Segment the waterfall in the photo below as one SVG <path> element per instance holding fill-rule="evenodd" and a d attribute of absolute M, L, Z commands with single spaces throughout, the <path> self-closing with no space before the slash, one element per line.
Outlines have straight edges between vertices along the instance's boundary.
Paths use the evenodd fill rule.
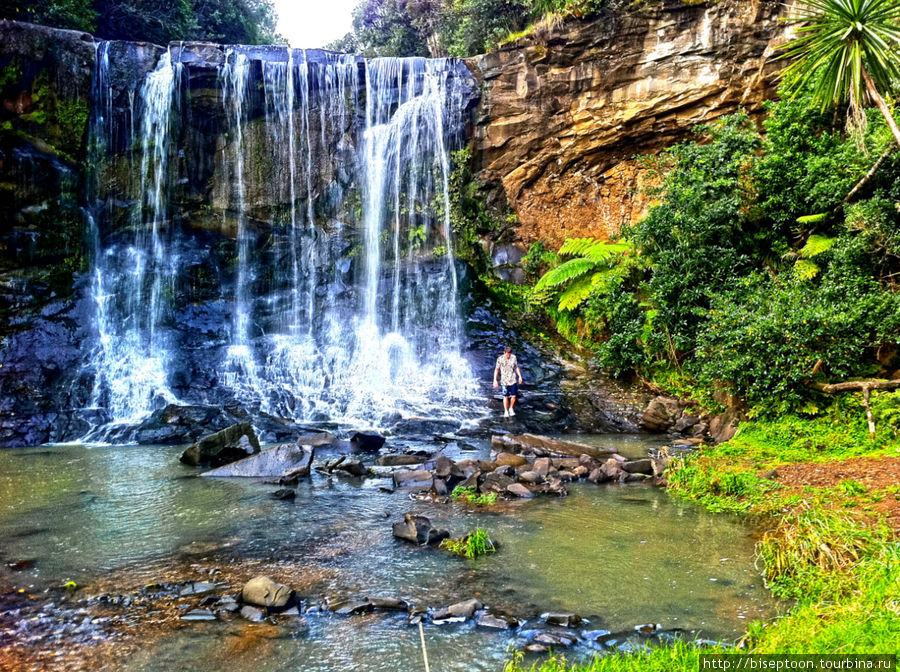
<path fill-rule="evenodd" d="M 250 410 L 298 420 L 380 424 L 408 416 L 471 417 L 477 387 L 463 354 L 465 345 L 450 222 L 450 153 L 462 124 L 464 104 L 457 62 L 447 59 L 368 59 L 326 52 L 274 48 L 227 47 L 214 77 L 223 125 L 213 156 L 203 155 L 214 168 L 212 201 L 221 212 L 221 229 L 233 240 L 234 258 L 208 272 L 221 278 L 218 291 L 223 307 L 222 342 L 213 338 L 191 370 L 208 369 L 215 388 L 170 387 L 173 378 L 184 381 L 185 344 L 199 341 L 179 319 L 176 287 L 191 284 L 178 254 L 189 242 L 173 224 L 185 206 L 170 195 L 191 178 L 189 160 L 179 153 L 175 130 L 192 103 L 181 91 L 193 65 L 180 51 L 164 54 L 139 87 L 136 113 L 139 123 L 130 161 L 138 192 L 128 232 L 97 237 L 94 292 L 99 343 L 94 356 L 96 402 L 119 420 L 134 419 L 176 398 L 193 403 L 234 399 Z M 102 90 L 109 55 L 101 45 L 95 81 Z M 95 104 L 109 95 L 98 91 Z"/>
<path fill-rule="evenodd" d="M 169 366 L 166 336 L 162 331 L 179 259 L 167 242 L 171 236 L 167 198 L 171 180 L 170 167 L 172 112 L 176 105 L 180 65 L 173 63 L 169 52 L 162 55 L 155 70 L 149 73 L 139 91 L 139 114 L 141 121 L 138 133 L 139 157 L 127 172 L 138 175 L 137 194 L 131 212 L 131 231 L 128 235 L 111 236 L 106 244 L 101 243 L 98 225 L 94 224 L 92 293 L 96 308 L 96 325 L 99 336 L 92 363 L 95 371 L 93 404 L 108 409 L 113 420 L 123 422 L 138 420 L 158 404 L 177 400 L 168 385 Z M 98 46 L 94 91 L 95 103 L 92 145 L 104 153 L 113 140 L 111 97 L 109 86 L 109 42 Z M 101 170 L 97 188 L 102 191 Z"/>

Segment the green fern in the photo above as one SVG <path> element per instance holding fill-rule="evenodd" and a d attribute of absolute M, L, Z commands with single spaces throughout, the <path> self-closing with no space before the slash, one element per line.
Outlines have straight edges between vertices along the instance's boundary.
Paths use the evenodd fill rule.
<path fill-rule="evenodd" d="M 591 294 L 595 287 L 594 276 L 583 278 L 573 283 L 559 296 L 558 307 L 558 311 L 569 311 L 578 307 Z"/>
<path fill-rule="evenodd" d="M 578 278 L 584 275 L 590 271 L 596 266 L 596 262 L 586 258 L 578 257 L 565 262 L 559 266 L 547 272 L 538 282 L 535 287 L 535 291 L 540 291 L 546 288 L 555 287 Z"/>
<path fill-rule="evenodd" d="M 559 254 L 563 256 L 583 257 L 598 263 L 606 262 L 617 255 L 623 254 L 631 249 L 631 244 L 626 242 L 613 243 L 606 241 L 599 241 L 592 238 L 576 238 L 567 240 L 560 249 Z"/>
<path fill-rule="evenodd" d="M 808 280 L 816 276 L 820 270 L 819 266 L 813 262 L 806 259 L 799 259 L 795 265 L 795 272 L 800 279 Z"/>
<path fill-rule="evenodd" d="M 799 255 L 804 259 L 808 259 L 828 251 L 836 242 L 835 238 L 815 234 L 810 236 L 805 245 L 799 251 Z"/>
<path fill-rule="evenodd" d="M 828 213 L 819 213 L 817 214 L 798 217 L 796 221 L 801 224 L 807 225 L 808 224 L 815 224 L 820 223 L 826 220 L 828 216 Z"/>

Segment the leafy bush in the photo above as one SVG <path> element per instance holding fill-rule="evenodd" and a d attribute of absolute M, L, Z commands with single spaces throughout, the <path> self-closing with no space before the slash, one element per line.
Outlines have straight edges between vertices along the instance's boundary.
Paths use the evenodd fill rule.
<path fill-rule="evenodd" d="M 623 232 L 653 263 L 646 289 L 653 306 L 659 311 L 648 347 L 653 354 L 673 356 L 691 352 L 713 297 L 729 287 L 734 279 L 745 275 L 771 246 L 770 234 L 747 214 L 747 204 L 750 198 L 750 173 L 760 139 L 747 115 L 734 115 L 718 123 L 698 128 L 697 132 L 702 142 L 683 143 L 665 154 L 673 164 L 656 195 L 663 200 L 651 209 L 646 218 Z"/>
<path fill-rule="evenodd" d="M 733 391 L 743 395 L 750 403 L 763 409 L 782 412 L 801 406 L 809 396 L 808 382 L 817 378 L 841 379 L 873 372 L 870 364 L 875 348 L 900 343 L 900 298 L 853 266 L 833 264 L 816 287 L 796 278 L 774 279 L 769 275 L 753 274 L 742 280 L 736 286 L 714 298 L 707 322 L 699 337 L 694 369 L 700 382 L 711 386 L 726 381 Z M 841 241 L 852 246 L 854 241 Z"/>

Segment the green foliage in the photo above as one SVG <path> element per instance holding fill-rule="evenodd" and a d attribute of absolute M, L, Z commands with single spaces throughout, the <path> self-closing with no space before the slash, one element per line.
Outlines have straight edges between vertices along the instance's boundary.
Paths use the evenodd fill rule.
<path fill-rule="evenodd" d="M 543 303 L 553 299 L 557 300 L 557 312 L 569 312 L 577 308 L 595 291 L 603 292 L 628 271 L 627 265 L 619 263 L 624 255 L 632 247 L 627 243 L 622 242 L 616 243 L 595 240 L 591 238 L 568 239 L 559 250 L 558 258 L 572 257 L 547 272 L 539 279 L 534 288 L 534 300 Z M 560 289 L 564 284 L 568 284 L 568 288 Z"/>
<path fill-rule="evenodd" d="M 277 39 L 275 32 L 276 15 L 271 0 L 175 0 L 170 2 L 155 0 L 44 0 L 37 2 L 18 0 L 0 0 L 0 18 L 34 22 L 57 27 L 95 32 L 101 38 L 153 42 L 164 45 L 176 40 L 205 40 L 226 43 L 252 44 L 271 43 Z"/>
<path fill-rule="evenodd" d="M 839 380 L 868 373 L 875 349 L 900 344 L 900 296 L 887 291 L 875 280 L 850 263 L 833 263 L 812 292 L 803 280 L 773 280 L 771 276 L 751 275 L 713 299 L 707 325 L 699 335 L 696 359 L 690 366 L 701 382 L 711 386 L 726 380 L 730 388 L 761 409 L 782 412 L 801 406 L 809 396 L 808 382 L 816 377 Z M 842 244 L 853 248 L 855 241 L 845 239 Z"/>
<path fill-rule="evenodd" d="M 491 262 L 481 242 L 481 236 L 495 234 L 505 226 L 515 223 L 515 215 L 508 207 L 504 210 L 488 206 L 481 187 L 475 179 L 471 167 L 471 151 L 468 146 L 452 153 L 451 158 L 452 171 L 449 180 L 449 196 L 451 227 L 455 237 L 455 252 L 457 257 L 471 265 L 479 275 L 486 276 L 491 266 Z"/>
<path fill-rule="evenodd" d="M 370 56 L 441 56 L 466 57 L 485 52 L 512 39 L 537 32 L 551 27 L 567 16 L 585 17 L 609 6 L 625 6 L 622 2 L 610 0 L 361 0 L 354 11 L 353 31 L 328 46 L 334 50 L 361 53 Z"/>
<path fill-rule="evenodd" d="M 458 501 L 463 501 L 477 505 L 492 505 L 496 503 L 497 497 L 496 493 L 492 492 L 478 494 L 474 486 L 456 486 L 451 494 L 451 498 Z"/>
<path fill-rule="evenodd" d="M 528 252 L 521 260 L 521 265 L 527 277 L 533 280 L 537 279 L 548 267 L 555 266 L 559 263 L 559 255 L 547 249 L 542 241 L 537 241 L 530 246 Z"/>
<path fill-rule="evenodd" d="M 458 539 L 445 539 L 441 542 L 440 547 L 453 553 L 470 559 L 495 552 L 496 548 L 494 542 L 490 539 L 486 530 L 482 528 L 481 527 Z"/>
<path fill-rule="evenodd" d="M 813 101 L 809 95 L 799 95 L 794 99 L 767 103 L 769 113 L 763 124 L 762 152 L 753 170 L 754 206 L 759 217 L 770 220 L 776 237 L 787 240 L 798 224 L 804 229 L 825 225 L 829 216 L 821 214 L 836 210 L 856 183 L 868 170 L 872 161 L 871 155 L 881 154 L 889 138 L 877 113 L 870 114 L 870 122 L 862 144 L 847 139 L 840 130 L 834 128 L 834 117 L 812 109 Z"/>
<path fill-rule="evenodd" d="M 784 516 L 775 528 L 765 533 L 757 547 L 757 554 L 764 567 L 764 576 L 770 589 L 779 597 L 801 598 L 823 589 L 822 574 L 843 574 L 859 563 L 861 559 L 879 548 L 878 541 L 887 542 L 886 530 L 863 527 L 853 519 L 818 508 L 803 506 L 799 512 Z"/>
<path fill-rule="evenodd" d="M 0 18 L 37 23 L 63 28 L 86 31 L 94 31 L 97 14 L 92 0 L 45 0 L 37 2 L 33 0 L 0 0 Z"/>
<path fill-rule="evenodd" d="M 881 393 L 875 392 L 872 397 L 871 404 L 873 415 L 876 422 L 877 431 L 883 434 L 886 433 L 894 438 L 900 435 L 900 391 L 896 391 L 891 393 Z"/>
<path fill-rule="evenodd" d="M 673 164 L 660 189 L 661 203 L 652 208 L 646 218 L 624 233 L 653 263 L 646 289 L 653 307 L 659 311 L 656 320 L 657 327 L 647 345 L 652 353 L 671 356 L 691 352 L 696 344 L 696 338 L 713 297 L 733 284 L 734 279 L 747 273 L 758 257 L 767 255 L 774 242 L 770 231 L 746 213 L 753 156 L 760 145 L 759 137 L 746 115 L 734 115 L 714 125 L 698 128 L 703 143 L 685 143 L 666 153 Z"/>

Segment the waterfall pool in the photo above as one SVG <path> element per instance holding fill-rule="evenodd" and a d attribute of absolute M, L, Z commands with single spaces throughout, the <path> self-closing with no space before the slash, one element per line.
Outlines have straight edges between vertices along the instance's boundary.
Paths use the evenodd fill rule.
<path fill-rule="evenodd" d="M 280 579 L 290 567 L 313 578 L 298 590 L 309 603 L 367 595 L 400 596 L 422 607 L 439 607 L 474 597 L 496 610 L 531 619 L 545 611 L 573 611 L 591 620 L 587 628 L 633 633 L 636 625 L 651 623 L 701 639 L 735 640 L 753 619 L 771 617 L 777 609 L 753 564 L 753 532 L 737 517 L 706 512 L 649 485 L 569 485 L 569 497 L 515 502 L 481 509 L 457 503 L 439 504 L 414 501 L 405 492 L 383 493 L 384 481 L 330 477 L 317 473 L 298 485 L 293 502 L 272 499 L 276 486 L 240 479 L 204 479 L 178 461 L 182 447 L 56 445 L 0 452 L 0 582 L 35 593 L 74 580 L 85 597 L 114 581 L 121 592 L 134 591 L 155 580 L 209 580 L 208 569 L 237 565 Z M 418 629 L 408 625 L 405 611 L 340 617 L 324 611 L 305 614 L 305 625 L 252 624 L 236 616 L 214 622 L 179 622 L 120 661 L 122 670 L 422 670 Z M 432 670 L 500 670 L 509 647 L 523 644 L 518 631 L 494 632 L 466 623 L 424 627 Z M 481 526 L 499 543 L 499 552 L 474 560 L 459 558 L 437 549 L 418 548 L 392 538 L 391 525 L 407 512 L 424 514 L 456 536 Z M 591 439 L 637 453 L 659 443 L 656 438 L 608 436 Z M 595 651 L 582 646 L 567 655 L 578 659 Z"/>

